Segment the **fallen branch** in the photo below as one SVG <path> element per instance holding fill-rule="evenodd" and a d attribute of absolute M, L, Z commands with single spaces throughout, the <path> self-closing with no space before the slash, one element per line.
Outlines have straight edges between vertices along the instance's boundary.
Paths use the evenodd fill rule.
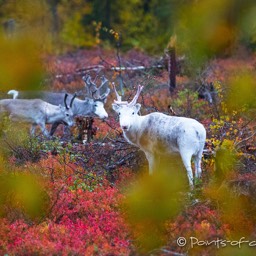
<path fill-rule="evenodd" d="M 240 144 L 247 141 L 252 138 L 256 135 L 256 132 L 255 132 L 248 137 L 234 144 L 235 147 L 237 148 L 239 144 Z"/>

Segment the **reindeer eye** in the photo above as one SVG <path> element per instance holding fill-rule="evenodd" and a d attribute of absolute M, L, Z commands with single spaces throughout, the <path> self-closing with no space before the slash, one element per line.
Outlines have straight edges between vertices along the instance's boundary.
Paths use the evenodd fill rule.
<path fill-rule="evenodd" d="M 134 113 L 136 112 L 132 112 L 132 115 L 136 114 Z"/>
<path fill-rule="evenodd" d="M 121 114 L 119 111 L 118 115 L 120 116 Z"/>
<path fill-rule="evenodd" d="M 69 116 L 68 112 L 67 114 L 66 112 L 66 116 Z"/>

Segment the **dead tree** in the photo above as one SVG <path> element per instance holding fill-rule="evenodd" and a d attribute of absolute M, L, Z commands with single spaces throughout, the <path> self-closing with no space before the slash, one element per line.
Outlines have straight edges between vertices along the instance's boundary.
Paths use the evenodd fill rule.
<path fill-rule="evenodd" d="M 176 54 L 176 36 L 172 36 L 168 45 L 166 53 L 168 61 L 168 68 L 169 82 L 168 82 L 170 93 L 172 93 L 176 87 L 176 75 L 177 71 Z"/>

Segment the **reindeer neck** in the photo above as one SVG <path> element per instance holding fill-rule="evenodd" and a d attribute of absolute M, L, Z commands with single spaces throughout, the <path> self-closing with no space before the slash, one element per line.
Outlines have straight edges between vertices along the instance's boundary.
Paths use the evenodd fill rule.
<path fill-rule="evenodd" d="M 140 130 L 141 126 L 144 121 L 146 117 L 147 116 L 144 116 L 136 115 L 134 119 L 134 121 L 131 128 L 134 130 L 135 133 L 137 131 Z"/>
<path fill-rule="evenodd" d="M 134 119 L 133 122 L 130 127 L 129 131 L 125 132 L 124 131 L 124 136 L 128 142 L 133 143 L 131 144 L 137 145 L 138 137 L 139 134 L 143 123 L 145 119 L 145 116 L 141 116 L 137 115 Z"/>
<path fill-rule="evenodd" d="M 75 116 L 76 115 L 87 115 L 91 114 L 91 108 L 92 108 L 89 103 L 85 104 L 84 101 L 76 98 L 73 103 L 72 110 Z"/>
<path fill-rule="evenodd" d="M 82 106 L 82 101 L 79 99 L 75 98 L 72 106 L 72 110 L 74 114 L 74 115 L 78 115 L 81 114 L 79 110 L 82 108 L 79 106 Z"/>
<path fill-rule="evenodd" d="M 46 116 L 46 123 L 51 123 L 56 121 L 56 119 L 57 119 L 61 120 L 63 117 L 63 113 L 59 111 L 59 107 L 54 105 L 48 104 L 48 102 L 45 108 Z"/>

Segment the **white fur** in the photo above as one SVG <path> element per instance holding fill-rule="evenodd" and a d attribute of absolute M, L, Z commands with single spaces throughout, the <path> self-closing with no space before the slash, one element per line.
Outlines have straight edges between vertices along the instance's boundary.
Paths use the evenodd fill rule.
<path fill-rule="evenodd" d="M 191 160 L 194 156 L 195 164 L 195 173 L 196 177 L 201 177 L 201 162 L 202 154 L 206 138 L 206 131 L 203 125 L 194 119 L 182 117 L 170 116 L 156 112 L 143 116 L 138 115 L 141 105 L 137 103 L 134 105 L 122 104 L 121 102 L 112 104 L 113 109 L 119 114 L 119 121 L 125 138 L 128 142 L 137 146 L 144 152 L 149 163 L 149 173 L 152 174 L 156 166 L 158 157 L 171 155 L 176 153 L 180 154 L 184 165 L 187 171 L 190 186 L 193 187 L 193 174 L 191 166 Z"/>
<path fill-rule="evenodd" d="M 70 126 L 74 125 L 73 117 L 73 113 L 71 108 L 66 108 L 60 105 L 56 106 L 48 103 L 40 99 L 29 100 L 17 99 L 5 99 L 0 101 L 0 113 L 4 113 L 8 114 L 10 119 L 13 121 L 21 121 L 33 124 L 32 125 L 31 130 L 31 134 L 34 136 L 35 128 L 38 124 L 42 131 L 45 136 L 50 136 L 45 126 L 47 124 L 52 124 L 56 122 L 63 122 Z"/>
<path fill-rule="evenodd" d="M 108 113 L 106 111 L 104 107 L 104 101 L 92 99 L 93 98 L 86 98 L 83 100 L 76 98 L 75 98 L 73 102 L 72 109 L 74 117 L 75 116 L 87 116 L 98 117 L 101 119 L 105 119 L 108 117 Z M 19 92 L 15 90 L 11 90 L 8 93 L 9 95 L 13 95 L 13 99 L 20 98 L 24 99 L 35 98 L 39 98 L 51 104 L 56 105 L 60 105 L 58 104 L 64 105 L 63 98 L 65 94 L 66 93 L 57 92 L 53 92 L 43 91 L 39 92 L 23 91 Z M 50 134 L 53 135 L 57 128 L 60 123 L 59 122 L 55 122 L 52 126 Z M 68 94 L 70 99 L 74 96 L 72 94 Z"/>

